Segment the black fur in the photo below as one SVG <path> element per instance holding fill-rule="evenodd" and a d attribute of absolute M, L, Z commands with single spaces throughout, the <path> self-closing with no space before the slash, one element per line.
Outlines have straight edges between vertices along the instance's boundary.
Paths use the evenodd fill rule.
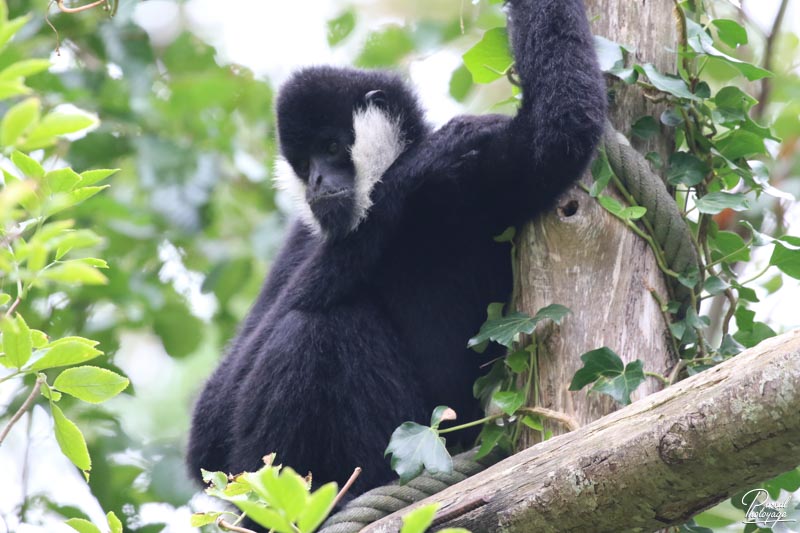
<path fill-rule="evenodd" d="M 479 359 L 465 343 L 481 327 L 488 302 L 507 300 L 513 282 L 508 247 L 492 240 L 508 226 L 525 221 L 546 209 L 585 169 L 599 140 L 605 115 L 605 93 L 582 0 L 516 0 L 510 3 L 510 32 L 525 97 L 515 118 L 496 115 L 458 117 L 437 131 L 428 130 L 412 92 L 393 74 L 327 67 L 302 70 L 283 86 L 277 105 L 281 149 L 297 169 L 322 132 L 352 135 L 352 114 L 368 91 L 383 90 L 390 113 L 402 117 L 402 129 L 410 144 L 372 191 L 373 208 L 357 229 L 337 239 L 319 237 L 298 223 L 294 226 L 259 297 L 224 360 L 208 382 L 196 406 L 188 454 L 189 468 L 196 477 L 200 468 L 236 472 L 260 468 L 262 456 L 275 451 L 279 461 L 304 474 L 312 470 L 316 482 L 344 482 L 357 465 L 364 469 L 351 495 L 389 481 L 393 476 L 383 453 L 393 430 L 406 419 L 426 423 L 435 405 L 450 405 L 464 422 L 478 414 L 471 387 L 479 372 Z"/>

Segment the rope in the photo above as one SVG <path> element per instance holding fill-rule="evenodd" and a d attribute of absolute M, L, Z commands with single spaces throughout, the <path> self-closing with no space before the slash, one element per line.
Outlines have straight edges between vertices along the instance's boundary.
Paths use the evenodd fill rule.
<path fill-rule="evenodd" d="M 626 137 L 614 129 L 609 123 L 606 127 L 603 144 L 612 170 L 639 205 L 648 209 L 645 217 L 653 229 L 655 241 L 664 252 L 664 258 L 669 269 L 677 273 L 684 273 L 692 266 L 698 266 L 698 255 L 689 229 L 674 200 L 659 177 L 651 171 L 648 161 L 630 145 Z M 669 279 L 674 298 L 686 305 L 690 297 L 690 290 L 675 279 L 670 277 Z"/>
<path fill-rule="evenodd" d="M 343 509 L 329 518 L 317 533 L 356 533 L 371 523 L 379 520 L 416 502 L 426 498 L 462 481 L 494 464 L 503 457 L 497 452 L 476 461 L 474 458 L 476 451 L 472 450 L 453 457 L 453 471 L 449 473 L 432 474 L 426 473 L 412 480 L 408 484 L 401 486 L 396 483 L 371 490 L 350 501 Z"/>
<path fill-rule="evenodd" d="M 659 177 L 651 171 L 647 160 L 631 146 L 624 136 L 607 123 L 603 144 L 612 170 L 639 205 L 647 209 L 646 218 L 653 228 L 655 240 L 664 252 L 667 267 L 678 273 L 686 272 L 690 266 L 698 264 L 697 252 L 693 244 L 690 232 L 674 200 Z M 356 533 L 366 526 L 408 506 L 443 490 L 487 468 L 502 458 L 499 454 L 492 454 L 478 461 L 474 460 L 475 450 L 458 455 L 453 458 L 453 471 L 449 474 L 425 474 L 402 486 L 395 483 L 373 489 L 352 500 L 341 510 L 326 521 L 317 533 Z M 673 279 L 672 288 L 674 297 L 685 304 L 690 294 L 689 289 Z"/>

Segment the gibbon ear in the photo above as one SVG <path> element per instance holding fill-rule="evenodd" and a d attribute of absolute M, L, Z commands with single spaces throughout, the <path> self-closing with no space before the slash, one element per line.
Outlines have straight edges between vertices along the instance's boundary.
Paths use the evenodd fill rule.
<path fill-rule="evenodd" d="M 373 90 L 365 94 L 364 99 L 366 104 L 375 106 L 381 108 L 385 108 L 387 103 L 386 94 L 381 90 Z"/>

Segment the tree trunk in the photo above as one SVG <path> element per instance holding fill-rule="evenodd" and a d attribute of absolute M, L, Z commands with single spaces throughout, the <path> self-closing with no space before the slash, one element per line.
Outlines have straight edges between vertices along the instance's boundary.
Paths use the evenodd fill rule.
<path fill-rule="evenodd" d="M 737 492 L 795 467 L 800 461 L 800 329 L 766 341 L 736 357 L 580 429 L 529 448 L 460 483 L 361 530 L 372 533 L 399 532 L 401 518 L 415 508 L 436 502 L 441 504 L 434 523 L 434 531 L 446 527 L 463 527 L 475 532 L 585 532 L 652 531 L 683 522 Z"/>
<path fill-rule="evenodd" d="M 617 352 L 625 362 L 642 359 L 646 371 L 667 373 L 671 366 L 668 332 L 658 304 L 650 293 L 652 288 L 666 301 L 668 297 L 665 282 L 646 243 L 603 209 L 594 199 L 577 187 L 573 187 L 559 201 L 555 209 L 521 231 L 518 242 L 518 290 L 517 308 L 532 315 L 540 308 L 552 303 L 564 304 L 575 313 L 558 326 L 544 325 L 537 330 L 538 358 L 538 397 L 528 399 L 530 403 L 565 413 L 585 424 L 613 411 L 617 407 L 609 397 L 567 390 L 572 377 L 581 366 L 580 354 L 605 345 Z M 639 63 L 651 62 L 662 71 L 674 71 L 676 35 L 672 3 L 664 0 L 586 0 L 587 12 L 594 33 L 633 48 Z M 610 118 L 619 131 L 627 133 L 635 120 L 646 114 L 659 115 L 661 110 L 649 103 L 638 88 L 610 81 L 611 107 Z M 643 152 L 658 151 L 664 160 L 672 142 L 662 138 L 633 144 Z M 648 395 L 662 388 L 658 380 L 651 378 L 632 395 L 634 400 Z M 539 441 L 539 432 L 530 432 L 521 439 L 522 448 Z M 559 425 L 546 423 L 547 428 L 558 434 L 565 430 Z"/>

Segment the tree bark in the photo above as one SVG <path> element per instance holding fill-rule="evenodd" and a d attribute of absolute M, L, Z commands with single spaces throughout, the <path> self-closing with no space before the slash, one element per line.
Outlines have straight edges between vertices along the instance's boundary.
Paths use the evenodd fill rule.
<path fill-rule="evenodd" d="M 578 430 L 540 443 L 438 494 L 375 523 L 363 530 L 374 533 L 399 531 L 401 517 L 416 507 L 436 502 L 441 503 L 433 531 L 445 527 L 463 527 L 475 532 L 652 531 L 682 522 L 739 491 L 797 466 L 800 461 L 800 329 L 766 341 L 722 364 L 650 396 Z"/>
<path fill-rule="evenodd" d="M 529 398 L 529 403 L 565 413 L 584 424 L 611 412 L 617 407 L 609 397 L 567 390 L 573 375 L 582 365 L 578 356 L 593 349 L 608 345 L 626 362 L 641 358 L 647 371 L 665 374 L 673 364 L 665 321 L 650 289 L 655 290 L 666 302 L 668 294 L 662 275 L 647 245 L 578 187 L 574 187 L 561 198 L 555 209 L 521 231 L 518 240 L 518 289 L 517 308 L 532 315 L 540 308 L 552 303 L 567 305 L 574 313 L 561 326 L 543 325 L 536 332 L 538 348 L 538 397 Z M 635 48 L 636 61 L 653 63 L 663 71 L 674 71 L 675 27 L 671 1 L 586 0 L 587 15 L 592 22 L 594 33 Z M 620 82 L 610 82 L 611 119 L 619 131 L 629 133 L 632 122 L 645 114 L 660 115 L 660 110 L 645 99 L 639 89 Z M 672 142 L 665 137 L 633 144 L 643 152 L 658 151 L 665 160 Z M 638 399 L 659 390 L 662 384 L 652 377 L 636 391 L 633 398 Z M 520 440 L 521 449 L 539 441 L 540 433 L 530 431 Z M 557 435 L 564 431 L 562 426 L 546 422 L 545 427 Z"/>

